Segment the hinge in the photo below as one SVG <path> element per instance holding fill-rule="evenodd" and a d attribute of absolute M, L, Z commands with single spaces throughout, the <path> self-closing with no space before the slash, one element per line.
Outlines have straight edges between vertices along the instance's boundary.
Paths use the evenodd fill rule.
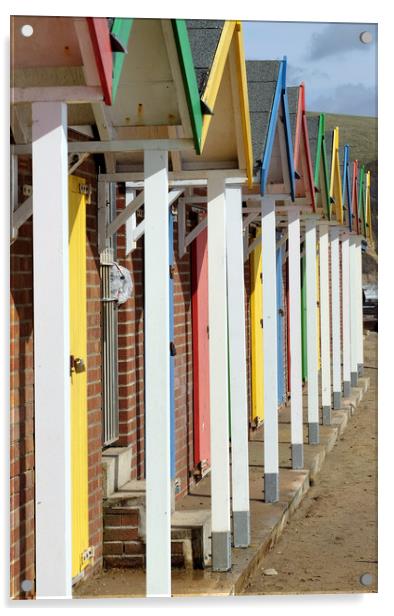
<path fill-rule="evenodd" d="M 86 196 L 86 204 L 88 205 L 91 203 L 92 187 L 90 184 L 79 184 L 79 193 Z"/>
<path fill-rule="evenodd" d="M 261 271 L 260 274 L 260 280 L 262 283 L 263 276 Z"/>
<path fill-rule="evenodd" d="M 32 186 L 27 184 L 24 184 L 22 189 L 23 191 L 23 195 L 27 197 L 30 197 L 32 194 Z"/>
<path fill-rule="evenodd" d="M 174 265 L 170 265 L 169 268 L 169 275 L 170 279 L 173 279 L 174 277 L 175 267 Z"/>
<path fill-rule="evenodd" d="M 176 349 L 175 345 L 173 341 L 171 341 L 170 344 L 170 354 L 173 358 L 176 354 Z"/>
<path fill-rule="evenodd" d="M 90 546 L 82 552 L 81 557 L 81 562 L 83 566 L 87 561 L 91 560 L 94 556 L 94 548 L 91 546 Z"/>
<path fill-rule="evenodd" d="M 208 324 L 206 329 L 207 331 L 207 336 L 209 339 L 209 325 Z"/>
<path fill-rule="evenodd" d="M 263 327 L 263 319 L 260 319 L 260 323 L 262 329 Z"/>

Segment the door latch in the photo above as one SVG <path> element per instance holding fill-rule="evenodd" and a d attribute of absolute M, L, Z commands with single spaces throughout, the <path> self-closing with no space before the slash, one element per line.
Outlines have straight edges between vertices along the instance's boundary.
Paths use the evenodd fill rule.
<path fill-rule="evenodd" d="M 81 373 L 85 371 L 86 369 L 85 363 L 83 359 L 78 357 L 73 356 L 75 355 L 70 355 L 70 373 L 71 375 L 74 370 L 76 374 L 77 373 Z"/>

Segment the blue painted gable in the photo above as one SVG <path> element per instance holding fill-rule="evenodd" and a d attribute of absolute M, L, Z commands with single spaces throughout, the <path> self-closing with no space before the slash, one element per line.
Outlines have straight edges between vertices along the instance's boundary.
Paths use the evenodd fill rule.
<path fill-rule="evenodd" d="M 295 177 L 291 128 L 288 101 L 286 86 L 286 76 L 287 60 L 285 56 L 280 65 L 278 78 L 273 102 L 270 117 L 266 141 L 264 150 L 262 154 L 262 161 L 260 187 L 261 195 L 265 194 L 276 130 L 280 109 L 281 107 L 284 120 L 284 124 L 286 143 L 287 162 L 289 172 L 291 197 L 294 202 L 295 196 Z"/>
<path fill-rule="evenodd" d="M 348 223 L 349 228 L 350 232 L 352 229 L 351 192 L 350 169 L 350 149 L 349 145 L 345 145 L 344 148 L 343 176 L 342 181 L 342 197 L 343 203 L 347 203 L 348 213 Z"/>

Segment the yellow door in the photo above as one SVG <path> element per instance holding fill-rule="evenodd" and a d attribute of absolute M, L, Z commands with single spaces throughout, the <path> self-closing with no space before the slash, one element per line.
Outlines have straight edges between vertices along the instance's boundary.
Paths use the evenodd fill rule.
<path fill-rule="evenodd" d="M 263 316 L 262 311 L 263 306 L 262 301 L 262 257 L 261 244 L 259 244 L 251 254 L 250 259 L 251 287 L 250 312 L 251 352 L 252 397 L 252 422 L 256 424 L 260 423 L 264 417 L 264 404 L 263 395 L 264 391 L 263 376 L 263 335 L 262 320 Z"/>
<path fill-rule="evenodd" d="M 86 302 L 86 203 L 85 196 L 80 193 L 80 185 L 85 184 L 85 180 L 74 176 L 69 176 L 69 265 L 70 287 L 70 355 L 71 407 L 71 449 L 72 493 L 72 578 L 78 576 L 90 561 L 83 558 L 83 553 L 89 546 L 88 511 L 88 448 L 87 425 L 87 325 Z"/>
<path fill-rule="evenodd" d="M 318 370 L 322 369 L 321 368 L 321 357 L 320 334 L 320 280 L 319 259 L 319 255 L 316 256 L 316 273 L 317 301 L 317 342 L 318 364 Z"/>

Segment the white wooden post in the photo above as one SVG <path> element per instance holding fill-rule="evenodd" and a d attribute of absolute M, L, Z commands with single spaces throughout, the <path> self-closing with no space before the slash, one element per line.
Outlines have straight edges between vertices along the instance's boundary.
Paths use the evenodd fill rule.
<path fill-rule="evenodd" d="M 356 247 L 357 239 L 354 235 L 350 237 L 350 349 L 351 371 L 351 387 L 356 387 L 358 380 L 358 315 L 357 296 L 358 292 L 357 275 L 357 260 Z"/>
<path fill-rule="evenodd" d="M 148 596 L 155 597 L 171 596 L 171 488 L 170 465 L 170 399 L 169 280 L 168 266 L 169 258 L 168 227 L 168 153 L 161 151 L 145 151 L 144 157 L 145 225 L 145 401 L 146 425 L 146 591 Z"/>
<path fill-rule="evenodd" d="M 289 275 L 290 349 L 291 364 L 290 373 L 291 421 L 292 469 L 298 469 L 303 468 L 303 414 L 302 391 L 302 365 L 301 310 L 300 251 L 300 215 L 299 208 L 295 206 L 288 211 L 288 253 Z"/>
<path fill-rule="evenodd" d="M 225 181 L 223 175 L 213 172 L 208 174 L 207 199 L 208 233 L 208 255 L 209 333 L 210 397 L 211 477 L 212 537 L 212 569 L 216 571 L 228 571 L 231 567 L 230 482 L 229 455 L 228 382 L 227 306 L 226 241 Z"/>
<path fill-rule="evenodd" d="M 339 227 L 333 227 L 330 234 L 331 238 L 330 242 L 331 248 L 331 308 L 332 330 L 332 364 L 333 386 L 333 408 L 337 410 L 341 408 L 342 389 L 341 376 L 341 344 L 340 321 L 340 274 L 339 251 Z"/>
<path fill-rule="evenodd" d="M 358 355 L 357 364 L 358 376 L 362 376 L 364 367 L 363 332 L 363 304 L 362 281 L 362 250 L 361 248 L 362 236 L 358 235 L 357 238 L 356 248 L 357 268 L 357 285 L 358 329 Z"/>
<path fill-rule="evenodd" d="M 229 362 L 231 410 L 231 448 L 233 533 L 234 547 L 247 547 L 250 543 L 249 471 L 248 457 L 248 413 L 246 357 L 245 312 L 242 205 L 242 193 L 240 187 L 234 186 L 225 189 L 226 205 L 227 251 L 227 275 Z"/>
<path fill-rule="evenodd" d="M 308 440 L 310 444 L 317 444 L 320 442 L 319 431 L 319 407 L 318 384 L 318 363 L 317 340 L 317 292 L 316 285 L 317 275 L 316 252 L 316 222 L 313 220 L 306 220 L 305 242 L 306 264 L 306 293 L 307 315 L 307 359 L 308 381 L 308 430 L 309 436 Z"/>
<path fill-rule="evenodd" d="M 277 320 L 276 265 L 276 243 L 275 198 L 271 196 L 266 196 L 261 199 L 262 215 L 262 230 L 261 234 L 262 250 L 262 266 L 263 322 L 264 332 L 263 341 L 264 371 L 264 494 L 265 502 L 275 502 L 279 500 L 279 454 L 278 431 L 278 403 L 277 399 L 278 385 L 277 362 Z"/>
<path fill-rule="evenodd" d="M 343 392 L 344 398 L 349 398 L 351 391 L 351 370 L 350 347 L 350 321 L 351 317 L 350 312 L 350 273 L 349 250 L 349 236 L 347 233 L 342 236 L 342 324 L 343 336 L 342 340 L 343 348 Z"/>
<path fill-rule="evenodd" d="M 32 104 L 33 218 L 34 222 L 33 241 L 34 288 L 34 376 L 35 398 L 35 492 L 36 592 L 37 598 L 72 598 L 71 545 L 71 457 L 70 400 L 69 260 L 67 115 L 67 106 L 63 103 L 43 103 Z"/>
<path fill-rule="evenodd" d="M 319 225 L 320 242 L 319 253 L 320 275 L 320 315 L 321 337 L 321 367 L 322 401 L 323 425 L 331 425 L 331 368 L 330 345 L 330 321 L 329 274 L 328 249 L 329 234 L 327 222 Z"/>

